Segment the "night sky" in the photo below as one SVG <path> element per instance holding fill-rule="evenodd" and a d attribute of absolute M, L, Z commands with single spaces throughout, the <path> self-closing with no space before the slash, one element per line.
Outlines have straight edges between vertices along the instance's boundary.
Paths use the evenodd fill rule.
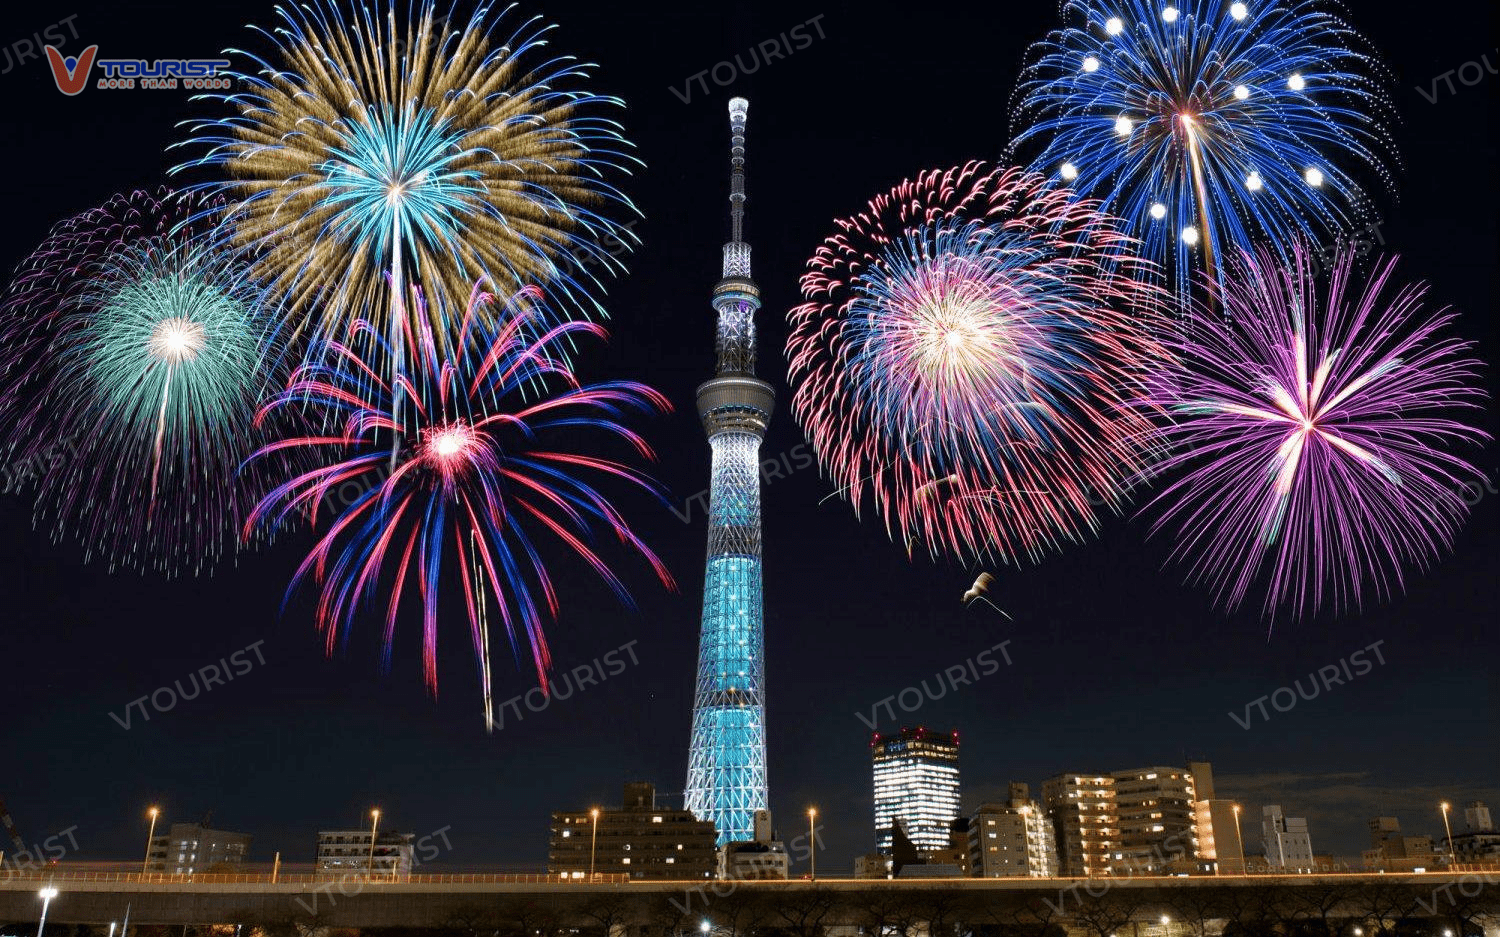
<path fill-rule="evenodd" d="M 381 673 L 378 627 L 360 627 L 347 649 L 325 658 L 305 592 L 282 601 L 307 539 L 292 537 L 196 580 L 114 573 L 32 526 L 29 501 L 0 495 L 5 693 L 0 792 L 29 841 L 75 826 L 80 860 L 124 860 L 141 853 L 147 807 L 255 834 L 251 860 L 312 861 L 316 830 L 358 825 L 377 804 L 388 826 L 421 834 L 451 826 L 446 868 L 543 867 L 549 811 L 616 803 L 624 780 L 653 780 L 669 805 L 681 804 L 697 645 L 706 521 L 700 504 L 682 506 L 708 484 L 708 449 L 693 409 L 693 389 L 714 370 L 712 292 L 727 231 L 727 98 L 750 98 L 748 235 L 763 296 L 759 370 L 781 396 L 762 454 L 797 466 L 804 438 L 788 412 L 782 344 L 803 263 L 839 217 L 916 171 L 1000 156 L 1009 134 L 1008 104 L 1025 47 L 1057 20 L 1052 0 L 970 5 L 527 2 L 522 7 L 559 23 L 553 48 L 599 63 L 594 88 L 626 99 L 625 128 L 646 166 L 626 188 L 644 215 L 629 275 L 609 285 L 611 343 L 582 356 L 585 377 L 641 379 L 663 390 L 678 409 L 641 427 L 662 455 L 655 472 L 690 518 L 642 500 L 623 504 L 679 580 L 677 593 L 663 591 L 641 563 L 619 563 L 639 607 L 623 609 L 580 563 L 558 554 L 562 617 L 548 631 L 559 670 L 586 664 L 631 641 L 637 666 L 486 736 L 464 623 L 444 620 L 440 699 L 423 692 L 416 623 L 399 628 L 391 672 Z M 1222 796 L 1243 799 L 1252 851 L 1263 803 L 1309 818 L 1315 851 L 1358 857 L 1369 816 L 1397 814 L 1409 832 L 1443 835 L 1438 801 L 1500 800 L 1500 696 L 1495 635 L 1500 459 L 1494 446 L 1473 457 L 1491 481 L 1449 555 L 1389 604 L 1270 627 L 1256 609 L 1227 616 L 1165 560 L 1167 545 L 1130 517 L 1108 520 L 1100 538 L 1021 570 L 997 569 L 997 601 L 1015 620 L 959 602 L 979 568 L 909 560 L 871 516 L 860 522 L 813 467 L 771 481 L 764 494 L 770 803 L 785 837 L 797 835 L 809 804 L 827 819 L 820 868 L 846 868 L 873 844 L 867 724 L 873 705 L 1005 640 L 1013 665 L 892 721 L 960 731 L 966 808 L 1058 773 L 1212 760 Z M 1500 77 L 1433 87 L 1433 78 L 1495 53 L 1494 4 L 1476 0 L 1430 5 L 1359 0 L 1349 12 L 1392 69 L 1402 161 L 1398 193 L 1377 193 L 1382 236 L 1404 256 L 1403 277 L 1432 281 L 1431 303 L 1461 309 L 1460 329 L 1487 362 L 1498 362 L 1495 114 Z M 0 268 L 11 270 L 57 221 L 131 188 L 157 185 L 176 161 L 177 122 L 211 110 L 180 91 L 58 93 L 46 62 L 31 59 L 2 74 L 6 223 L 0 230 Z M 25 39 L 72 14 L 69 52 L 97 42 L 109 57 L 211 57 L 226 46 L 266 49 L 243 25 L 272 23 L 271 0 L 190 4 L 90 2 L 10 6 L 0 44 Z M 112 718 L 134 700 L 255 643 L 265 659 L 230 683 L 125 729 Z M 1248 703 L 1378 641 L 1383 662 L 1351 683 L 1240 728 Z M 808 46 L 724 87 L 683 89 L 690 76 L 818 17 Z M 536 685 L 528 664 L 499 656 L 496 697 L 504 701 Z"/>

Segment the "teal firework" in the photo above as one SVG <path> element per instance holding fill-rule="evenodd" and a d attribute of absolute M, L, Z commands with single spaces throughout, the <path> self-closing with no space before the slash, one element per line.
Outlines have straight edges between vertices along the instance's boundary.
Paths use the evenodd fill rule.
<path fill-rule="evenodd" d="M 242 262 L 200 245 L 153 237 L 115 249 L 81 272 L 88 282 L 58 310 L 40 388 L 13 431 L 13 447 L 44 466 L 37 479 L 37 517 L 60 536 L 71 532 L 89 552 L 116 566 L 197 572 L 236 548 L 237 522 L 257 486 L 238 469 L 257 441 L 256 404 L 272 376 L 269 363 L 280 359 L 264 345 L 269 331 L 260 307 L 261 293 Z"/>

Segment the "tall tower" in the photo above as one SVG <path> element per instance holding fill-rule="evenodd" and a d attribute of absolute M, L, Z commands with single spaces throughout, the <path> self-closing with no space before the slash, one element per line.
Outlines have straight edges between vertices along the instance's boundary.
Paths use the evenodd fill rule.
<path fill-rule="evenodd" d="M 711 447 L 709 530 L 699 656 L 685 803 L 697 818 L 714 821 L 720 844 L 753 839 L 755 811 L 768 808 L 764 708 L 764 664 L 759 450 L 774 405 L 773 387 L 755 377 L 755 313 L 760 305 L 759 289 L 751 279 L 750 246 L 743 242 L 745 130 L 748 101 L 737 97 L 728 102 L 731 128 L 731 240 L 723 248 L 722 278 L 715 287 L 717 375 L 697 389 L 697 408 Z"/>

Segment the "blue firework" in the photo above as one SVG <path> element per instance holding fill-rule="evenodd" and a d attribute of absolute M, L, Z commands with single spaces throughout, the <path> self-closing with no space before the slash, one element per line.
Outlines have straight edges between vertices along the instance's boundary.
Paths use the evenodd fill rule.
<path fill-rule="evenodd" d="M 1218 257 L 1262 241 L 1281 251 L 1299 237 L 1318 243 L 1366 222 L 1371 210 L 1365 187 L 1373 182 L 1390 191 L 1390 169 L 1397 157 L 1387 131 L 1392 111 L 1381 67 L 1361 37 L 1323 0 L 1068 0 L 1063 8 L 1066 25 L 1035 45 L 1016 94 L 1013 148 L 1028 157 L 1031 167 L 1103 202 L 1105 209 L 1125 219 L 1148 257 L 1160 262 L 1184 299 L 1195 268 L 1216 271 Z"/>

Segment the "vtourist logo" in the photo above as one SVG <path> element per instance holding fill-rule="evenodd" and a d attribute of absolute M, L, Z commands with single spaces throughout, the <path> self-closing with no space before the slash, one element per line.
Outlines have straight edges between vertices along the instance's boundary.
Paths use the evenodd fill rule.
<path fill-rule="evenodd" d="M 57 47 L 48 45 L 45 50 L 58 89 L 65 95 L 72 96 L 79 94 L 85 85 L 98 50 L 97 45 L 87 47 L 79 57 L 65 57 Z"/>
<path fill-rule="evenodd" d="M 1343 685 L 1371 672 L 1376 665 L 1366 658 L 1365 652 L 1372 652 L 1382 667 L 1387 663 L 1379 647 L 1386 642 L 1381 639 L 1335 662 L 1321 667 L 1315 672 L 1308 675 L 1308 688 L 1304 690 L 1300 678 L 1294 680 L 1292 687 L 1283 686 L 1246 704 L 1243 719 L 1238 713 L 1228 712 L 1229 717 L 1243 729 L 1249 730 L 1254 720 L 1252 710 L 1258 708 L 1263 720 L 1268 722 L 1272 717 L 1266 706 L 1268 700 L 1276 713 L 1287 712 L 1296 706 L 1299 700 L 1313 700 L 1323 691 L 1332 691 L 1333 687 Z"/>
<path fill-rule="evenodd" d="M 147 701 L 157 713 L 168 713 L 184 700 L 192 700 L 216 686 L 226 685 L 237 677 L 246 675 L 256 666 L 246 654 L 252 651 L 261 666 L 267 663 L 259 648 L 265 641 L 260 640 L 188 675 L 191 694 L 179 678 L 172 685 L 159 687 L 151 693 L 132 701 L 124 708 L 123 717 L 112 712 L 107 714 L 125 730 L 130 730 L 133 718 L 132 708 L 137 706 L 143 719 L 149 723 L 151 717 L 146 705 Z"/>
<path fill-rule="evenodd" d="M 228 68 L 231 62 L 221 59 L 98 59 L 99 45 L 88 46 L 79 56 L 66 56 L 57 46 L 48 45 L 45 50 L 58 90 L 66 96 L 77 96 L 87 87 L 94 66 L 98 64 L 101 74 L 95 83 L 99 89 L 202 90 L 227 90 L 231 85 L 230 77 L 218 75 L 219 70 Z"/>
<path fill-rule="evenodd" d="M 884 706 L 888 721 L 897 719 L 893 702 L 905 713 L 914 713 L 929 701 L 941 700 L 950 690 L 957 692 L 958 688 L 999 672 L 1002 666 L 991 655 L 998 651 L 1007 667 L 1013 664 L 1008 647 L 1012 640 L 1007 639 L 958 664 L 949 667 L 933 677 L 937 688 L 928 688 L 926 679 L 920 680 L 920 686 L 911 686 L 874 704 L 868 717 L 857 711 L 856 716 L 872 730 L 879 724 L 879 709 Z M 911 694 L 909 706 L 907 694 Z"/>

